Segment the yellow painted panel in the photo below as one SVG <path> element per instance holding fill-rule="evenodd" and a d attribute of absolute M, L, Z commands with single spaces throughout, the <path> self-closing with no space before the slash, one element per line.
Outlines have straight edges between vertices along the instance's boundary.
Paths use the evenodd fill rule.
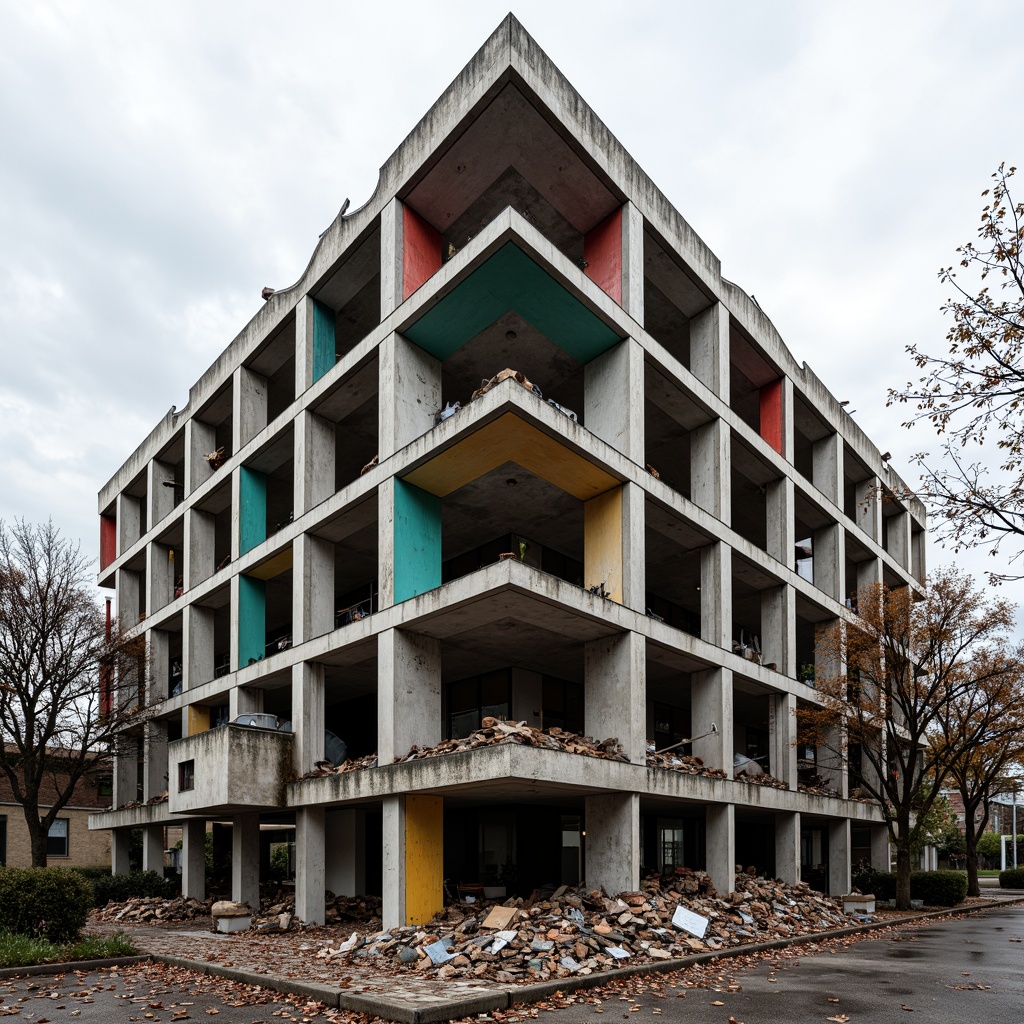
<path fill-rule="evenodd" d="M 589 587 L 603 582 L 612 600 L 622 604 L 622 535 L 623 521 L 622 510 L 623 490 L 621 486 L 591 499 L 584 504 L 584 587 Z"/>
<path fill-rule="evenodd" d="M 405 894 L 406 924 L 424 924 L 443 908 L 443 798 L 434 796 L 410 796 L 405 797 L 405 867 L 406 889 Z"/>
<path fill-rule="evenodd" d="M 600 468 L 567 448 L 558 440 L 544 433 L 512 413 L 506 413 L 412 472 L 405 479 L 410 483 L 442 498 L 511 460 L 577 498 L 584 501 L 618 486 L 620 482 Z"/>
<path fill-rule="evenodd" d="M 248 571 L 247 575 L 264 580 L 270 580 L 293 567 L 293 550 L 291 544 L 287 548 Z"/>
<path fill-rule="evenodd" d="M 209 730 L 210 726 L 210 711 L 209 707 L 198 704 L 188 705 L 188 735 L 191 736 Z"/>

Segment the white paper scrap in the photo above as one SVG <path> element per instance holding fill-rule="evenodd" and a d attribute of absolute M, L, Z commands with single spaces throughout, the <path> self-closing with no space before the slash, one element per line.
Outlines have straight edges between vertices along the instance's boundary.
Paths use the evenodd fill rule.
<path fill-rule="evenodd" d="M 617 960 L 628 958 L 631 954 L 621 947 L 611 946 L 606 951 Z"/>
<path fill-rule="evenodd" d="M 680 905 L 676 909 L 672 919 L 672 924 L 677 928 L 688 932 L 697 938 L 703 939 L 706 933 L 709 922 L 708 918 L 699 915 Z"/>

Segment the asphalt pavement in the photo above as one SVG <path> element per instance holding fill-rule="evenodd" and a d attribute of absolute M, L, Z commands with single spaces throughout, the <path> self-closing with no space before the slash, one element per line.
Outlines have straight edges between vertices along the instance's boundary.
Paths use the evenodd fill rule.
<path fill-rule="evenodd" d="M 660 1024 L 719 1024 L 802 1024 L 825 1021 L 854 1024 L 975 1024 L 1022 1024 L 1024 1012 L 1024 905 L 1013 905 L 951 919 L 946 918 L 908 925 L 877 939 L 856 941 L 832 952 L 767 959 L 755 967 L 737 970 L 722 962 L 720 983 L 710 988 L 686 988 L 683 975 L 666 976 L 643 986 L 623 985 L 621 993 L 607 989 L 600 1004 L 579 1002 L 555 1012 L 555 1024 L 595 1023 L 595 1013 L 635 1023 L 656 1013 Z"/>

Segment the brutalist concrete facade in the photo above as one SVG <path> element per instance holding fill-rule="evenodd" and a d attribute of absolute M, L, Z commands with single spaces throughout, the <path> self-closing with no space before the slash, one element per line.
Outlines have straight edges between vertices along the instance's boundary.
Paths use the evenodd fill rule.
<path fill-rule="evenodd" d="M 383 167 L 372 199 L 333 222 L 296 285 L 276 292 L 191 390 L 187 408 L 169 413 L 100 493 L 102 586 L 116 587 L 119 618 L 149 637 L 149 723 L 118 746 L 113 810 L 93 816 L 92 827 L 113 829 L 114 870 L 126 870 L 129 829 L 144 828 L 146 864 L 162 863 L 162 825 L 184 825 L 184 891 L 202 895 L 207 822 L 231 834 L 233 897 L 255 900 L 269 834 L 294 835 L 298 915 L 322 921 L 325 893 L 383 893 L 385 926 L 426 919 L 441 903 L 443 878 L 513 892 L 582 879 L 613 891 L 635 888 L 643 871 L 706 866 L 719 890 L 730 891 L 736 863 L 840 893 L 848 889 L 851 860 L 886 858 L 885 830 L 870 804 L 848 798 L 849 766 L 797 745 L 795 709 L 815 702 L 816 636 L 836 620 L 855 621 L 857 588 L 874 583 L 922 588 L 925 513 L 839 403 L 789 351 L 750 295 L 720 276 L 720 263 L 510 15 Z M 620 740 L 627 763 L 522 746 L 487 747 L 395 765 L 393 758 L 474 729 L 486 715 Z M 729 776 L 715 779 L 647 766 L 646 752 L 692 738 L 692 752 Z M 379 767 L 303 779 L 338 738 L 355 758 L 377 753 Z M 251 712 L 289 733 L 195 738 Z M 736 758 L 751 758 L 785 785 L 775 789 L 732 778 Z M 474 389 L 507 366 L 536 386 L 505 380 L 470 402 Z M 800 782 L 819 775 L 837 795 L 810 794 Z M 462 409 L 437 423 L 434 413 L 457 400 Z"/>

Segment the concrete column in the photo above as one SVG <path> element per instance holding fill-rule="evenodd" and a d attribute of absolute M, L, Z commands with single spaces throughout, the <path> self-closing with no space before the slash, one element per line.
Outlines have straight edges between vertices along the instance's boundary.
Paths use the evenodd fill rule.
<path fill-rule="evenodd" d="M 139 796 L 138 789 L 138 745 L 135 737 L 122 734 L 115 738 L 113 761 L 112 788 L 112 805 L 114 809 L 137 800 Z"/>
<path fill-rule="evenodd" d="M 796 677 L 796 631 L 795 590 L 790 586 L 783 584 L 761 592 L 761 630 L 762 664 L 767 666 L 775 663 L 777 671 L 789 677 Z"/>
<path fill-rule="evenodd" d="M 233 815 L 232 840 L 232 899 L 237 902 L 245 902 L 256 912 L 259 907 L 260 858 L 259 827 L 259 812 L 246 812 Z"/>
<path fill-rule="evenodd" d="M 293 613 L 292 620 L 294 644 L 298 644 L 334 630 L 334 585 L 335 567 L 334 544 L 311 534 L 300 534 L 293 543 L 293 584 L 292 593 Z"/>
<path fill-rule="evenodd" d="M 186 590 L 197 585 L 214 574 L 215 568 L 215 515 L 197 508 L 191 508 L 184 515 L 184 565 L 182 573 Z"/>
<path fill-rule="evenodd" d="M 585 873 L 588 886 L 603 889 L 611 895 L 636 889 L 640 881 L 641 855 L 639 793 L 611 793 L 606 795 L 593 795 L 585 797 Z"/>
<path fill-rule="evenodd" d="M 814 585 L 835 600 L 843 602 L 846 596 L 845 575 L 845 546 L 843 529 L 837 522 L 815 530 L 813 534 L 813 565 Z"/>
<path fill-rule="evenodd" d="M 888 828 L 884 825 L 871 825 L 871 867 L 877 871 L 889 872 L 891 863 Z"/>
<path fill-rule="evenodd" d="M 242 366 L 235 369 L 233 377 L 233 417 L 232 421 L 233 439 L 233 453 L 237 453 L 257 434 L 267 426 L 268 406 L 268 386 L 265 378 L 246 367 Z"/>
<path fill-rule="evenodd" d="M 111 833 L 111 859 L 112 875 L 124 875 L 130 873 L 130 859 L 129 855 L 130 835 L 130 829 L 114 829 Z"/>
<path fill-rule="evenodd" d="M 394 526 L 395 482 L 393 477 L 388 477 L 378 486 L 378 610 L 382 611 L 394 604 L 394 555 L 395 549 Z"/>
<path fill-rule="evenodd" d="M 406 926 L 405 829 L 405 795 L 384 796 L 382 803 L 382 928 L 386 930 Z M 387 763 L 383 758 L 379 758 L 380 765 Z"/>
<path fill-rule="evenodd" d="M 898 565 L 908 571 L 911 569 L 911 518 L 909 512 L 901 511 L 888 518 L 887 529 L 888 551 Z"/>
<path fill-rule="evenodd" d="M 146 599 L 147 614 L 152 614 L 172 601 L 176 576 L 179 571 L 179 561 L 182 561 L 182 552 L 178 550 L 176 559 L 172 549 L 162 544 L 150 543 L 146 547 L 147 564 L 146 581 L 148 592 Z"/>
<path fill-rule="evenodd" d="M 700 757 L 708 767 L 724 769 L 732 777 L 734 747 L 733 742 L 733 680 L 731 671 L 723 668 L 714 668 L 691 674 L 691 736 L 698 737 L 692 745 L 694 755 Z"/>
<path fill-rule="evenodd" d="M 614 737 L 618 739 L 626 756 L 635 764 L 646 764 L 646 640 L 641 634 L 629 632 L 586 643 L 584 649 L 585 695 L 585 732 L 599 738 Z"/>
<path fill-rule="evenodd" d="M 793 569 L 795 542 L 795 492 L 793 479 L 781 478 L 768 483 L 766 493 L 767 514 L 766 518 L 767 550 L 770 555 L 789 569 Z"/>
<path fill-rule="evenodd" d="M 314 315 L 313 298 L 307 294 L 299 298 L 295 308 L 295 395 L 301 395 L 313 384 L 314 360 Z M 296 502 L 296 517 L 301 506 Z"/>
<path fill-rule="evenodd" d="M 848 777 L 846 761 L 844 729 L 842 723 L 827 727 L 824 743 L 817 750 L 817 761 L 818 773 L 827 784 L 838 791 L 843 798 L 848 797 Z"/>
<path fill-rule="evenodd" d="M 151 720 L 144 724 L 143 798 L 147 800 L 161 795 L 169 788 L 168 773 L 167 725 L 166 721 Z"/>
<path fill-rule="evenodd" d="M 863 590 L 871 591 L 883 582 L 882 562 L 880 558 L 873 557 L 864 561 L 857 563 L 857 577 L 856 581 L 858 597 Z"/>
<path fill-rule="evenodd" d="M 164 630 L 154 629 L 148 631 L 147 640 L 148 644 L 149 674 L 149 685 L 146 704 L 152 705 L 164 700 L 169 696 L 169 650 L 170 634 Z"/>
<path fill-rule="evenodd" d="M 305 924 L 323 924 L 325 920 L 325 812 L 323 807 L 298 807 L 295 812 L 296 830 L 296 877 L 295 884 L 296 914 Z"/>
<path fill-rule="evenodd" d="M 691 431 L 691 494 L 693 502 L 726 525 L 731 523 L 730 431 L 727 423 L 720 419 L 716 419 Z"/>
<path fill-rule="evenodd" d="M 801 857 L 800 852 L 800 813 L 778 812 L 775 815 L 775 875 L 788 885 L 796 885 L 800 880 Z"/>
<path fill-rule="evenodd" d="M 216 472 L 205 456 L 214 452 L 217 448 L 216 437 L 216 428 L 193 417 L 185 422 L 185 465 L 184 494 L 188 495 L 201 486 Z"/>
<path fill-rule="evenodd" d="M 324 758 L 325 735 L 325 690 L 324 669 L 322 665 L 303 662 L 292 667 L 292 726 L 294 731 L 293 750 L 293 767 L 299 777 L 313 768 L 315 763 Z"/>
<path fill-rule="evenodd" d="M 385 207 L 381 214 L 381 242 L 380 313 L 382 321 L 404 301 L 404 276 L 403 272 L 404 236 L 404 226 L 403 205 L 397 198 L 393 198 Z"/>
<path fill-rule="evenodd" d="M 587 429 L 638 465 L 645 464 L 644 437 L 644 360 L 642 346 L 632 338 L 627 339 L 586 364 L 584 371 L 584 422 Z"/>
<path fill-rule="evenodd" d="M 636 484 L 628 482 L 622 486 L 622 604 L 644 614 L 646 610 L 646 538 L 645 534 L 646 498 L 643 488 Z"/>
<path fill-rule="evenodd" d="M 926 533 L 923 528 L 915 532 L 911 523 L 911 572 L 915 579 L 922 583 L 926 580 L 927 563 L 926 554 L 927 550 Z"/>
<path fill-rule="evenodd" d="M 117 538 L 117 556 L 121 555 L 140 539 L 143 516 L 143 506 L 140 498 L 122 492 L 117 495 L 116 504 Z"/>
<path fill-rule="evenodd" d="M 143 828 L 142 871 L 153 871 L 163 877 L 165 862 L 164 829 L 162 825 L 148 825 Z"/>
<path fill-rule="evenodd" d="M 233 721 L 242 714 L 263 712 L 265 691 L 257 687 L 236 686 L 229 691 L 229 720 Z"/>
<path fill-rule="evenodd" d="M 829 850 L 829 894 L 838 897 L 849 893 L 851 886 L 851 834 L 849 818 L 830 821 L 828 830 Z"/>
<path fill-rule="evenodd" d="M 366 894 L 365 845 L 365 813 L 361 808 L 330 809 L 325 814 L 326 888 L 335 894 L 355 896 Z"/>
<path fill-rule="evenodd" d="M 328 498 L 335 492 L 335 425 L 330 421 L 307 410 L 298 415 L 294 422 L 294 458 L 295 472 L 293 505 L 296 519 Z"/>
<path fill-rule="evenodd" d="M 732 550 L 723 542 L 715 542 L 700 549 L 701 561 L 701 637 L 711 644 L 732 651 Z"/>
<path fill-rule="evenodd" d="M 379 457 L 382 462 L 431 429 L 435 412 L 442 404 L 441 362 L 398 334 L 394 333 L 383 340 L 379 347 Z"/>
<path fill-rule="evenodd" d="M 706 868 L 713 885 L 721 897 L 726 897 L 735 890 L 735 869 L 736 861 L 734 804 L 707 804 L 706 809 L 706 847 L 705 856 Z"/>
<path fill-rule="evenodd" d="M 723 303 L 717 302 L 690 320 L 690 367 L 695 376 L 718 396 L 727 405 L 730 401 L 730 367 L 729 314 Z"/>
<path fill-rule="evenodd" d="M 841 510 L 844 504 L 844 454 L 842 437 L 838 434 L 832 434 L 813 443 L 812 450 L 812 482 L 816 488 Z"/>
<path fill-rule="evenodd" d="M 795 449 L 794 387 L 792 379 L 784 375 L 781 380 L 782 402 L 782 423 L 783 457 L 792 462 Z"/>
<path fill-rule="evenodd" d="M 203 819 L 187 818 L 182 824 L 182 895 L 202 901 L 206 899 L 206 868 L 205 847 L 206 823 Z"/>
<path fill-rule="evenodd" d="M 190 689 L 214 679 L 214 609 L 193 604 L 186 607 L 183 612 L 183 628 L 182 632 L 183 654 L 183 690 Z"/>
<path fill-rule="evenodd" d="M 771 773 L 780 780 L 787 783 L 789 790 L 797 790 L 797 723 L 796 714 L 797 700 L 794 695 L 787 693 L 780 693 L 769 696 L 769 722 Z"/>
<path fill-rule="evenodd" d="M 240 558 L 241 546 L 241 468 L 237 466 L 231 475 L 231 527 L 230 554 L 232 562 Z M 235 595 L 233 590 L 233 601 Z"/>
<path fill-rule="evenodd" d="M 441 660 L 440 641 L 398 629 L 388 629 L 378 634 L 378 764 L 388 765 L 395 756 L 405 755 L 412 745 L 434 746 L 442 739 L 441 704 Z"/>
<path fill-rule="evenodd" d="M 152 460 L 147 467 L 147 483 L 149 507 L 147 518 L 148 528 L 152 528 L 173 511 L 177 498 L 183 498 L 183 490 L 178 490 L 176 486 L 164 486 L 175 483 L 175 468 L 173 464 Z"/>
<path fill-rule="evenodd" d="M 872 477 L 857 483 L 855 489 L 856 509 L 855 507 L 856 523 L 874 542 L 881 543 L 881 517 L 880 482 L 877 477 Z"/>
<path fill-rule="evenodd" d="M 622 307 L 641 327 L 644 323 L 644 249 L 643 216 L 632 203 L 627 201 L 622 208 Z"/>
<path fill-rule="evenodd" d="M 129 630 L 138 623 L 141 610 L 140 594 L 141 580 L 138 572 L 122 568 L 115 572 L 115 582 L 117 602 L 117 617 L 119 625 L 122 630 Z"/>

